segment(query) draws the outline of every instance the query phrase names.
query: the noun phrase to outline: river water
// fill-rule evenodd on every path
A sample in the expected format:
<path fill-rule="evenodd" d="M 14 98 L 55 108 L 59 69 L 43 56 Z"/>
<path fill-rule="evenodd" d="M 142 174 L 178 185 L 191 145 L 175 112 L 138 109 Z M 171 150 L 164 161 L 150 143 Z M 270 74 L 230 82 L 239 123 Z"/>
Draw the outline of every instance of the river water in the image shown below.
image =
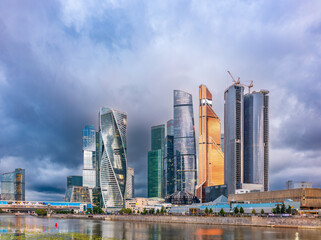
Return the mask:
<path fill-rule="evenodd" d="M 97 220 L 75 219 L 39 218 L 37 217 L 27 216 L 0 215 L 0 239 L 102 239 L 137 239 L 141 240 L 148 239 L 162 240 L 173 239 L 195 239 L 199 240 L 208 239 L 242 239 L 246 240 L 251 239 L 287 239 L 300 240 L 321 239 L 321 230 L 309 229 L 281 228 L 249 227 L 220 226 L 195 224 L 152 223 L 132 222 L 107 221 Z"/>

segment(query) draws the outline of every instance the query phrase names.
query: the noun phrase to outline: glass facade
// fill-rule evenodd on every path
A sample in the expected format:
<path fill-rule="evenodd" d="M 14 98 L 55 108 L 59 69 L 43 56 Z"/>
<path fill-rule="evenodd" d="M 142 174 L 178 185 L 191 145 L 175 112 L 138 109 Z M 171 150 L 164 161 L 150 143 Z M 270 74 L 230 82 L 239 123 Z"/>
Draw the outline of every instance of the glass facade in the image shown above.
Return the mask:
<path fill-rule="evenodd" d="M 175 176 L 174 155 L 174 136 L 170 135 L 167 135 L 165 139 L 164 154 L 164 161 L 163 172 L 164 181 L 163 179 L 164 187 L 164 196 L 172 195 L 175 191 L 175 183 L 176 181 Z"/>
<path fill-rule="evenodd" d="M 92 198 L 92 190 L 96 185 L 96 161 L 97 163 L 96 154 L 96 131 L 93 125 L 87 125 L 83 130 L 83 135 L 82 139 L 83 143 L 83 186 L 88 187 L 89 189 L 90 195 Z"/>
<path fill-rule="evenodd" d="M 254 92 L 251 94 L 246 94 L 244 97 L 244 183 L 263 184 L 265 189 L 268 188 L 268 184 L 269 183 L 265 184 L 266 172 L 269 170 L 264 168 L 268 165 L 268 159 L 266 156 L 266 149 L 268 152 L 268 141 L 266 141 L 266 134 L 268 138 L 268 129 L 265 127 L 268 126 L 268 115 L 265 114 L 265 110 L 268 109 L 268 105 L 266 104 L 265 99 L 267 96 L 268 91 L 263 91 L 259 92 Z"/>
<path fill-rule="evenodd" d="M 69 188 L 73 186 L 82 186 L 83 179 L 82 176 L 68 176 L 67 179 L 67 188 Z"/>
<path fill-rule="evenodd" d="M 124 199 L 126 188 L 127 162 L 127 145 L 126 140 L 127 114 L 110 108 L 101 108 L 99 115 L 99 130 L 102 144 L 100 154 L 100 182 L 103 204 L 105 208 L 122 208 L 124 203 Z"/>
<path fill-rule="evenodd" d="M 148 198 L 157 197 L 161 197 L 162 195 L 162 151 L 163 150 L 159 149 L 157 150 L 153 150 L 148 152 Z"/>
<path fill-rule="evenodd" d="M 90 198 L 89 189 L 88 187 L 74 186 L 72 187 L 67 189 L 65 196 L 65 201 L 68 202 L 76 202 L 89 203 L 91 202 Z"/>
<path fill-rule="evenodd" d="M 126 193 L 125 197 L 126 199 L 131 198 L 135 197 L 134 196 L 134 168 L 128 167 L 127 168 L 127 178 L 126 189 Z"/>
<path fill-rule="evenodd" d="M 199 88 L 199 148 L 198 174 L 198 178 L 197 195 L 204 203 L 205 199 L 205 187 L 224 184 L 224 155 L 221 149 L 221 123 L 219 118 L 216 114 L 212 108 L 212 95 L 205 85 L 201 85 Z"/>
<path fill-rule="evenodd" d="M 2 200 L 4 200 L 25 201 L 25 170 L 23 169 L 18 168 L 13 172 L 1 174 L 1 196 Z"/>
<path fill-rule="evenodd" d="M 195 131 L 193 111 L 192 95 L 183 91 L 178 90 L 174 90 L 174 155 L 176 178 L 176 191 L 186 191 L 195 195 L 196 180 L 197 174 L 195 136 Z"/>
<path fill-rule="evenodd" d="M 232 85 L 225 91 L 224 96 L 224 175 L 225 183 L 228 188 L 228 194 L 234 194 L 236 189 L 240 188 L 240 187 L 243 182 L 243 129 L 244 125 L 243 121 L 244 117 L 244 87 L 237 85 Z"/>
<path fill-rule="evenodd" d="M 163 181 L 163 166 L 164 146 L 165 124 L 160 125 L 151 127 L 151 150 L 148 154 L 148 197 L 163 197 L 163 190 L 164 186 Z"/>

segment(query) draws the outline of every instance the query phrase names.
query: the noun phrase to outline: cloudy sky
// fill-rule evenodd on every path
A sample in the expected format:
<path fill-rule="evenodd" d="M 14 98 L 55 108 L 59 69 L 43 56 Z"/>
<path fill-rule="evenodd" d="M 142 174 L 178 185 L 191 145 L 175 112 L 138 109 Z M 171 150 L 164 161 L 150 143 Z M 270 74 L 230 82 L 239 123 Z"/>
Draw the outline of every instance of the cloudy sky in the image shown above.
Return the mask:
<path fill-rule="evenodd" d="M 244 84 L 254 80 L 254 90 L 268 89 L 270 93 L 270 189 L 283 189 L 287 179 L 312 181 L 315 188 L 321 184 L 321 66 L 321 1 L 205 1 L 156 1 L 126 1 L 38 0 L 29 1 L 1 0 L 0 5 L 0 129 L 0 173 L 11 171 L 16 167 L 26 168 L 26 200 L 62 200 L 68 175 L 81 174 L 82 164 L 81 136 L 83 127 L 87 124 L 96 124 L 100 106 L 112 107 L 128 113 L 128 165 L 135 168 L 135 190 L 137 196 L 146 196 L 147 151 L 150 147 L 150 127 L 167 121 L 173 114 L 173 89 L 180 89 L 193 94 L 195 105 L 200 83 L 206 84 L 214 96 L 214 109 L 223 121 L 223 96 L 225 88 L 232 83 L 226 71 L 230 70 L 235 76 L 240 76 Z M 194 105 L 194 116 L 198 115 L 198 109 Z"/>

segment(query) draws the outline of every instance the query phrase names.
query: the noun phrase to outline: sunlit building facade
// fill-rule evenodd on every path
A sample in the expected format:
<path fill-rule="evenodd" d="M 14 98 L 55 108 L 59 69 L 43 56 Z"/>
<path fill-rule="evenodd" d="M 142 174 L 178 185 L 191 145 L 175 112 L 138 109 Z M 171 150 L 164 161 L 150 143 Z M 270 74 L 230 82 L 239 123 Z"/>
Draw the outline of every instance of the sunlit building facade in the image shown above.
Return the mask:
<path fill-rule="evenodd" d="M 92 198 L 92 189 L 97 186 L 96 185 L 96 165 L 97 161 L 96 156 L 96 131 L 93 125 L 87 125 L 83 130 L 82 143 L 83 141 L 83 186 L 88 187 L 90 194 L 91 200 Z"/>
<path fill-rule="evenodd" d="M 163 174 L 163 192 L 164 192 L 163 196 L 165 197 L 174 193 L 175 191 L 175 181 L 176 183 L 175 175 L 174 154 L 174 120 L 172 119 L 167 122 L 167 134 L 164 143 L 164 153 Z"/>
<path fill-rule="evenodd" d="M 234 194 L 236 189 L 240 188 L 243 181 L 243 146 L 244 110 L 244 87 L 239 85 L 234 84 L 225 90 L 224 97 L 224 173 L 225 183 L 228 188 L 228 194 Z"/>
<path fill-rule="evenodd" d="M 212 108 L 212 95 L 205 85 L 201 85 L 199 88 L 199 148 L 198 174 L 198 178 L 197 195 L 204 203 L 205 199 L 205 187 L 224 184 L 224 155 L 221 149 L 221 123 L 219 118 Z"/>
<path fill-rule="evenodd" d="M 16 168 L 15 171 L 7 173 L 3 173 L 1 176 L 1 196 L 2 200 L 4 200 L 25 201 L 25 169 Z"/>
<path fill-rule="evenodd" d="M 178 90 L 174 90 L 174 159 L 176 178 L 176 184 L 175 191 L 185 191 L 192 194 L 195 194 L 195 190 L 197 178 L 196 150 L 195 139 L 195 131 L 193 109 L 192 95 L 186 92 Z"/>
<path fill-rule="evenodd" d="M 90 203 L 91 201 L 91 196 L 90 198 L 89 188 L 87 187 L 75 186 L 71 186 L 73 187 L 68 188 L 65 195 L 65 201 L 68 202 L 73 202 Z"/>
<path fill-rule="evenodd" d="M 162 182 L 163 174 L 163 166 L 164 146 L 165 126 L 166 125 L 162 124 L 157 126 L 153 126 L 151 129 L 151 151 L 148 152 L 148 198 L 157 197 L 161 198 L 163 192 L 162 188 L 163 186 Z"/>
<path fill-rule="evenodd" d="M 100 185 L 103 203 L 103 207 L 111 209 L 118 209 L 123 207 L 126 188 L 127 162 L 127 144 L 126 140 L 127 118 L 127 114 L 110 108 L 101 108 L 99 114 L 99 131 L 101 138 L 100 167 Z"/>
<path fill-rule="evenodd" d="M 261 90 L 260 92 L 254 92 L 250 94 L 246 94 L 244 97 L 244 183 L 259 184 L 264 185 L 264 190 L 268 192 L 268 167 L 269 163 L 268 154 L 269 149 L 268 138 L 268 121 L 269 123 L 268 114 L 268 91 Z"/>

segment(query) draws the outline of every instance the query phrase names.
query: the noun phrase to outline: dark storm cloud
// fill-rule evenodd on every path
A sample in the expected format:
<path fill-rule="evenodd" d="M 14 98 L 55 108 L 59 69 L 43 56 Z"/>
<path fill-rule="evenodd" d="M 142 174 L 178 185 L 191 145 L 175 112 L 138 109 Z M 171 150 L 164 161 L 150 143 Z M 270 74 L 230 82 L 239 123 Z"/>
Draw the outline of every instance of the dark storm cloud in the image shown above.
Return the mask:
<path fill-rule="evenodd" d="M 214 95 L 214 108 L 223 122 L 223 91 L 231 82 L 225 71 L 230 70 L 244 81 L 254 80 L 255 89 L 270 89 L 271 141 L 271 188 L 277 189 L 284 186 L 280 183 L 288 178 L 310 180 L 317 184 L 321 182 L 317 174 L 320 167 L 321 117 L 319 110 L 321 106 L 320 81 L 320 45 L 321 7 L 317 1 L 306 4 L 291 1 L 254 3 L 233 1 L 228 2 L 196 1 L 185 2 L 159 1 L 147 2 L 103 1 L 11 1 L 0 2 L 0 126 L 2 130 L 0 137 L 0 172 L 11 171 L 16 167 L 26 168 L 27 180 L 27 200 L 62 199 L 68 175 L 80 175 L 82 167 L 81 140 L 81 129 L 88 124 L 93 124 L 97 127 L 99 107 L 105 106 L 128 112 L 128 165 L 135 168 L 135 191 L 138 196 L 146 196 L 147 176 L 147 152 L 150 148 L 150 127 L 167 121 L 173 117 L 172 102 L 172 89 L 181 89 L 193 94 L 194 104 L 197 105 L 198 86 L 204 82 Z M 315 170 L 307 176 L 308 166 L 315 165 Z M 194 105 L 194 116 L 198 110 Z"/>

